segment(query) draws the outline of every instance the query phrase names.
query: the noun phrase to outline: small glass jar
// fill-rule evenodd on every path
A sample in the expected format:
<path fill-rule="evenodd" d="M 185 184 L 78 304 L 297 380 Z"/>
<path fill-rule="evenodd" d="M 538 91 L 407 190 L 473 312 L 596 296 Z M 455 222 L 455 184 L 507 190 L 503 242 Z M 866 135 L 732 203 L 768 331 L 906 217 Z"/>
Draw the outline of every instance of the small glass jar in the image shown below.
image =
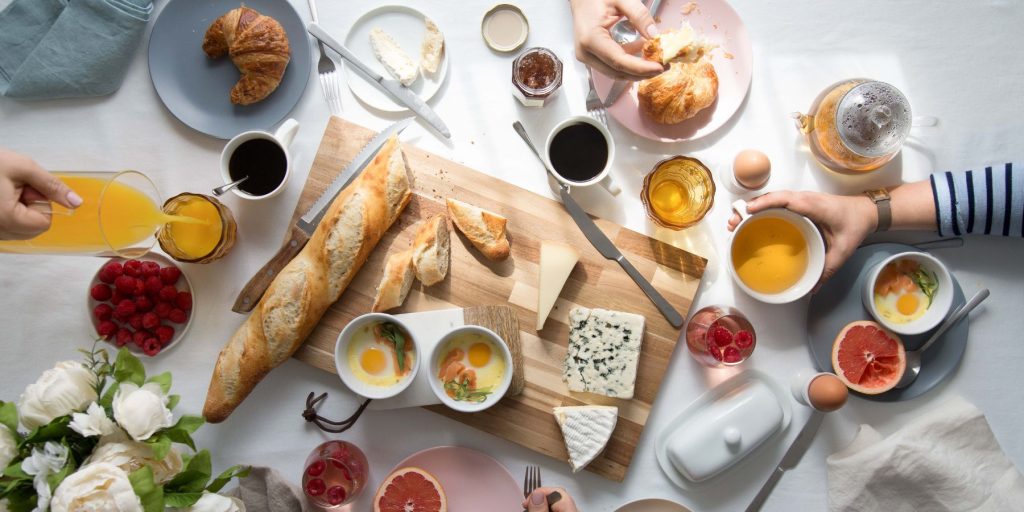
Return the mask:
<path fill-rule="evenodd" d="M 696 360 L 709 367 L 724 367 L 738 365 L 747 359 L 752 353 L 756 345 L 756 334 L 752 325 L 743 313 L 732 307 L 715 305 L 703 308 L 693 315 L 686 327 L 686 341 L 690 353 Z"/>
<path fill-rule="evenodd" d="M 323 443 L 315 448 L 307 458 L 302 478 L 303 490 L 308 499 L 320 510 L 332 511 L 339 510 L 357 499 L 369 478 L 369 465 L 364 453 L 355 445 L 349 442 L 340 440 L 331 440 Z"/>
<path fill-rule="evenodd" d="M 563 64 L 553 52 L 545 48 L 535 47 L 525 51 L 514 60 L 512 68 L 513 95 L 526 107 L 544 107 L 554 96 L 561 84 Z"/>
<path fill-rule="evenodd" d="M 711 172 L 696 158 L 676 156 L 658 162 L 644 180 L 641 195 L 641 200 L 650 219 L 660 226 L 676 230 L 683 229 L 694 225 L 701 221 L 713 205 L 716 188 Z"/>
<path fill-rule="evenodd" d="M 198 194 L 182 193 L 167 200 L 163 206 L 163 212 L 167 215 L 193 219 L 199 222 L 182 221 L 176 222 L 172 220 L 163 225 L 157 234 L 157 239 L 162 249 L 175 260 L 188 263 L 210 263 L 227 255 L 234 246 L 237 235 L 237 225 L 231 211 L 222 203 L 214 197 Z"/>

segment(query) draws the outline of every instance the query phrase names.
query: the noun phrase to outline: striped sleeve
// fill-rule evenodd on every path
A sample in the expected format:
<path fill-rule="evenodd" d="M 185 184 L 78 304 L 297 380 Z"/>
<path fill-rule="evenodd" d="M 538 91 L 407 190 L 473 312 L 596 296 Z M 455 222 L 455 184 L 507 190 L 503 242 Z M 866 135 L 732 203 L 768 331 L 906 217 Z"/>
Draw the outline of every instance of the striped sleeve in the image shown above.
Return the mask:
<path fill-rule="evenodd" d="M 972 170 L 964 172 L 939 172 L 931 175 L 930 180 L 936 211 L 936 220 L 940 236 L 958 236 L 966 234 L 979 234 L 1024 237 L 1024 175 L 1019 166 L 1015 169 L 1012 163 L 1007 163 L 1003 166 L 987 167 L 982 170 Z"/>

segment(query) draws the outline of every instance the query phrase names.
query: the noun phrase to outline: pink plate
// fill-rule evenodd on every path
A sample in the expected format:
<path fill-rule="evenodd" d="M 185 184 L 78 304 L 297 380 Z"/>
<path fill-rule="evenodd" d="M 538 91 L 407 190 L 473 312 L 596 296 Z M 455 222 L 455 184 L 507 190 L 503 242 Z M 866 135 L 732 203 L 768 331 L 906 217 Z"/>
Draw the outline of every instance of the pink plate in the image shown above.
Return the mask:
<path fill-rule="evenodd" d="M 410 466 L 422 468 L 433 475 L 445 490 L 449 511 L 458 512 L 486 511 L 491 512 L 520 512 L 523 499 L 522 490 L 513 475 L 498 461 L 482 452 L 469 448 L 453 446 L 443 446 L 429 449 L 416 453 L 397 464 L 395 469 Z"/>
<path fill-rule="evenodd" d="M 660 8 L 656 17 L 659 29 L 664 32 L 678 27 L 683 19 L 687 20 L 697 32 L 719 47 L 712 52 L 712 61 L 719 79 L 718 100 L 694 117 L 676 125 L 661 125 L 653 122 L 640 112 L 634 83 L 608 110 L 613 118 L 633 132 L 648 139 L 665 142 L 699 139 L 715 131 L 723 125 L 735 114 L 749 90 L 752 73 L 752 48 L 745 26 L 736 11 L 724 0 L 695 0 L 696 7 L 688 14 L 684 15 L 683 10 L 691 0 L 665 0 Z M 613 83 L 612 79 L 594 69 L 593 75 L 596 90 L 603 99 L 608 93 Z"/>

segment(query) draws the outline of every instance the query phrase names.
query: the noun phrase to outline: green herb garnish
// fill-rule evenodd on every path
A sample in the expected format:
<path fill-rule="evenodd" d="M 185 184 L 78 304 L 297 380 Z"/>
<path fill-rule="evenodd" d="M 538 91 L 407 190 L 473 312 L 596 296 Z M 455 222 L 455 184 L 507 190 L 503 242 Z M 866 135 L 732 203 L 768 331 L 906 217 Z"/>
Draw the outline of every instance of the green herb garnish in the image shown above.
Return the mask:
<path fill-rule="evenodd" d="M 481 403 L 485 401 L 488 395 L 492 393 L 492 388 L 471 389 L 468 380 L 456 381 L 447 381 L 444 386 L 447 391 L 451 391 L 453 395 L 453 399 L 457 401 L 465 401 L 477 403 Z"/>
<path fill-rule="evenodd" d="M 939 285 L 936 274 L 928 271 L 922 267 L 919 267 L 911 272 L 906 274 L 915 284 L 928 298 L 928 307 L 930 307 L 934 297 L 938 290 Z"/>
<path fill-rule="evenodd" d="M 406 338 L 401 329 L 398 325 L 392 322 L 386 322 L 380 325 L 380 332 L 382 336 L 392 342 L 395 347 L 397 361 L 400 372 L 404 372 L 405 353 L 404 352 L 406 342 Z"/>

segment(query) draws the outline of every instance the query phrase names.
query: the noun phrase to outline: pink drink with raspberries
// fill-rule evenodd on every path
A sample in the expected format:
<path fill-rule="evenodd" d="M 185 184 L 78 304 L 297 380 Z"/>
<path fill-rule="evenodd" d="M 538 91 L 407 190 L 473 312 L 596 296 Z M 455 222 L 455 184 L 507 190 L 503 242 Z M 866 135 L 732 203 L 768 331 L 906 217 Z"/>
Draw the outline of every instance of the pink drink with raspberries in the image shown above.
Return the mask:
<path fill-rule="evenodd" d="M 756 337 L 753 327 L 744 315 L 737 309 L 725 306 L 708 306 L 700 310 L 692 317 L 687 325 L 686 332 L 687 345 L 692 356 L 701 363 L 713 367 L 732 366 L 743 362 L 751 355 L 756 344 Z"/>
<path fill-rule="evenodd" d="M 302 482 L 304 492 L 312 503 L 325 510 L 335 510 L 355 500 L 363 488 L 368 478 L 368 462 L 363 452 L 356 446 L 345 441 L 328 441 L 315 448 L 306 461 Z"/>

